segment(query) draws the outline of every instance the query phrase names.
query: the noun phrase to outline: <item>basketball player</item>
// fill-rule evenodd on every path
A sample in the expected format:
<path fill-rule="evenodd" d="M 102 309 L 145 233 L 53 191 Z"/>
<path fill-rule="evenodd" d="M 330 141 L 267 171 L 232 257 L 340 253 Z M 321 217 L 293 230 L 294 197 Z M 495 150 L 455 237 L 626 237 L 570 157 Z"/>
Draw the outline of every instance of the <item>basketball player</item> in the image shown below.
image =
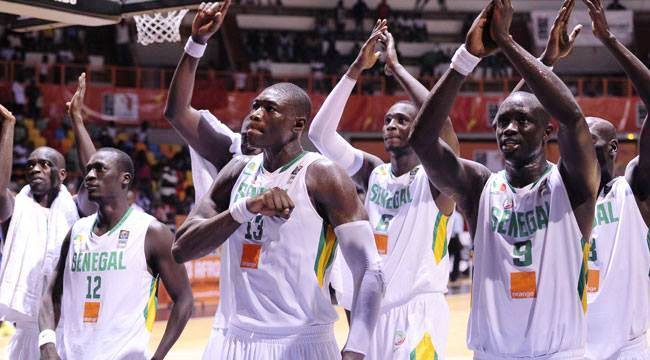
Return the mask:
<path fill-rule="evenodd" d="M 207 110 L 196 110 L 191 105 L 195 77 L 200 59 L 200 54 L 185 52 L 182 56 L 173 77 L 170 85 L 165 113 L 167 119 L 189 146 L 192 166 L 192 173 L 196 203 L 205 194 L 214 180 L 218 171 L 235 156 L 255 155 L 261 151 L 248 146 L 245 133 L 234 133 Z M 219 290 L 220 299 L 209 339 L 202 358 L 208 360 L 218 359 L 227 327 L 227 322 L 230 312 L 232 297 L 228 272 L 228 242 L 221 247 Z M 187 49 L 194 47 L 205 48 L 209 39 L 219 30 L 230 4 L 228 0 L 219 5 L 210 3 L 200 5 L 192 26 L 192 34 L 188 41 Z M 245 127 L 245 121 L 242 125 L 242 131 Z"/>
<path fill-rule="evenodd" d="M 468 328 L 468 345 L 477 359 L 550 358 L 583 359 L 586 336 L 586 261 L 598 186 L 598 165 L 586 121 L 568 88 L 545 66 L 513 41 L 509 33 L 513 11 L 510 0 L 494 0 L 486 7 L 472 25 L 465 43 L 453 57 L 451 67 L 436 85 L 415 121 L 409 140 L 434 184 L 443 192 L 452 196 L 467 220 L 474 239 L 475 257 L 470 318 Z M 438 137 L 463 81 L 483 57 L 490 55 L 498 47 L 508 58 L 535 94 L 515 92 L 500 105 L 494 124 L 498 147 L 505 160 L 506 170 L 493 174 L 483 165 L 457 157 L 442 141 L 430 141 Z M 547 162 L 544 147 L 552 130 L 550 115 L 560 122 L 558 138 L 562 159 L 558 165 Z M 571 8 L 573 1 L 566 1 L 562 7 Z"/>
<path fill-rule="evenodd" d="M 86 167 L 85 183 L 89 198 L 100 206 L 96 214 L 78 220 L 71 228 L 63 243 L 58 264 L 45 293 L 39 315 L 41 359 L 58 359 L 53 332 L 63 312 L 64 332 L 60 355 L 67 359 L 144 359 L 156 312 L 158 281 L 162 281 L 173 302 L 167 328 L 152 359 L 162 359 L 180 335 L 192 312 L 193 298 L 185 267 L 175 262 L 171 255 L 173 235 L 169 229 L 151 216 L 128 205 L 127 193 L 134 176 L 133 164 L 129 156 L 117 149 L 101 148 L 91 157 Z"/>
<path fill-rule="evenodd" d="M 311 101 L 305 92 L 294 84 L 280 83 L 266 88 L 254 99 L 246 128 L 247 141 L 254 147 L 263 149 L 263 153 L 249 159 L 235 158 L 219 173 L 209 193 L 190 214 L 179 230 L 172 252 L 177 261 L 187 261 L 204 255 L 229 240 L 229 270 L 235 299 L 221 355 L 222 359 L 337 359 L 341 357 L 334 337 L 333 326 L 337 316 L 329 297 L 329 270 L 338 243 L 351 266 L 355 286 L 350 334 L 342 355 L 344 359 L 360 359 L 367 354 L 369 339 L 376 322 L 383 284 L 380 262 L 365 211 L 356 194 L 355 186 L 342 169 L 318 154 L 303 151 L 299 140 L 311 113 Z"/>
<path fill-rule="evenodd" d="M 386 31 L 386 20 L 378 20 L 373 32 L 361 49 L 357 58 L 326 100 L 310 126 L 309 135 L 316 147 L 325 155 L 346 169 L 348 174 L 366 191 L 365 204 L 373 228 L 377 248 L 383 259 L 387 287 L 381 306 L 379 319 L 371 340 L 371 347 L 367 357 L 371 359 L 396 359 L 444 357 L 449 323 L 449 310 L 444 297 L 449 275 L 449 257 L 447 253 L 448 234 L 447 230 L 448 220 L 454 208 L 454 202 L 432 186 L 407 140 L 412 123 L 428 94 L 427 89 L 408 73 L 398 60 L 392 35 Z M 346 103 L 362 71 L 373 67 L 379 55 L 375 50 L 376 41 L 386 41 L 386 72 L 393 75 L 414 102 L 400 101 L 393 105 L 385 115 L 383 130 L 384 147 L 390 155 L 390 164 L 385 164 L 375 156 L 356 149 L 342 138 L 336 131 Z M 343 282 L 343 307 L 350 308 L 349 294 L 353 288 L 346 279 L 346 266 L 342 266 Z M 458 141 L 449 122 L 445 132 L 445 140 L 458 150 Z"/>
<path fill-rule="evenodd" d="M 96 209 L 95 205 L 88 200 L 85 189 L 81 188 L 78 195 L 72 196 L 63 184 L 67 174 L 64 156 L 51 147 L 39 147 L 30 154 L 27 163 L 27 184 L 16 196 L 8 190 L 12 169 L 13 140 L 15 119 L 9 111 L 0 105 L 0 117 L 2 121 L 2 133 L 0 137 L 0 219 L 4 241 L 2 252 L 2 266 L 0 272 L 0 316 L 6 320 L 15 323 L 16 331 L 6 350 L 8 359 L 38 359 L 38 312 L 43 291 L 56 263 L 62 241 L 70 227 L 81 215 L 88 214 Z M 83 127 L 83 121 L 78 116 L 85 92 L 85 75 L 79 78 L 78 88 L 69 105 L 69 109 L 76 138 L 80 158 L 89 158 L 95 150 L 89 136 Z"/>
<path fill-rule="evenodd" d="M 601 174 L 589 262 L 588 298 L 589 302 L 587 342 L 587 359 L 650 359 L 646 338 L 649 323 L 650 299 L 650 281 L 648 274 L 650 267 L 650 233 L 648 228 L 650 224 L 650 126 L 646 116 L 639 137 L 639 155 L 629 163 L 624 176 L 616 177 L 614 168 L 618 147 L 616 128 L 606 120 L 589 116 L 587 120 L 600 166 Z M 609 28 L 601 0 L 584 0 L 589 9 L 594 34 L 619 62 L 632 82 L 646 107 L 650 109 L 650 72 L 641 61 L 619 42 Z M 621 306 L 621 299 L 625 299 L 625 304 Z"/>

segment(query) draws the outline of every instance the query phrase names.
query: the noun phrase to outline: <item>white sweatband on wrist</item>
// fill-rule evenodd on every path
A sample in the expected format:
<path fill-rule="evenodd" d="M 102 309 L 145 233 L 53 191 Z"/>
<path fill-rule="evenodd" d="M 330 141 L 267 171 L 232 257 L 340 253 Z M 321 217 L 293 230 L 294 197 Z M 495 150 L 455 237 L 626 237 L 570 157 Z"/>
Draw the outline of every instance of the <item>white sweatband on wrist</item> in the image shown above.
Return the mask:
<path fill-rule="evenodd" d="M 38 340 L 38 344 L 39 348 L 44 345 L 50 343 L 56 345 L 56 334 L 54 330 L 50 329 L 45 329 L 39 333 Z"/>
<path fill-rule="evenodd" d="M 463 43 L 457 50 L 452 58 L 451 62 L 450 67 L 458 72 L 464 76 L 469 75 L 479 63 L 482 59 L 480 57 L 476 57 L 467 50 Z"/>
<path fill-rule="evenodd" d="M 370 339 L 377 323 L 381 302 L 385 288 L 385 283 L 380 257 L 377 250 L 372 229 L 368 221 L 357 221 L 337 226 L 334 230 L 346 263 L 351 271 L 354 282 L 353 302 L 351 312 L 351 326 L 347 341 L 343 351 L 350 351 L 366 355 L 370 347 Z"/>
<path fill-rule="evenodd" d="M 256 215 L 248 210 L 246 203 L 248 198 L 242 198 L 230 204 L 229 209 L 230 213 L 234 220 L 241 224 L 245 223 L 253 219 Z"/>
<path fill-rule="evenodd" d="M 188 39 L 184 48 L 185 53 L 195 58 L 201 58 L 203 55 L 207 46 L 207 44 L 201 44 L 193 41 L 191 35 Z"/>

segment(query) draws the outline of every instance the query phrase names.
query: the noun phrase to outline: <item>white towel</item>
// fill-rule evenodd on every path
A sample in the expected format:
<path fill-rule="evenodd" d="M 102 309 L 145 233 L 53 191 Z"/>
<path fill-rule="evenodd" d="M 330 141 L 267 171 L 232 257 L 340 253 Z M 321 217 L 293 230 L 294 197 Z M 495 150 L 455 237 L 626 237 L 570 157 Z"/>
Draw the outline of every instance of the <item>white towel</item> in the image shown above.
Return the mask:
<path fill-rule="evenodd" d="M 32 322 L 37 320 L 38 311 L 47 280 L 58 260 L 63 240 L 71 227 L 79 218 L 77 207 L 73 197 L 62 184 L 56 198 L 49 209 L 44 208 L 35 201 L 27 184 L 18 194 L 15 199 L 14 209 L 3 250 L 2 263 L 0 273 L 0 316 L 9 321 L 24 322 Z"/>

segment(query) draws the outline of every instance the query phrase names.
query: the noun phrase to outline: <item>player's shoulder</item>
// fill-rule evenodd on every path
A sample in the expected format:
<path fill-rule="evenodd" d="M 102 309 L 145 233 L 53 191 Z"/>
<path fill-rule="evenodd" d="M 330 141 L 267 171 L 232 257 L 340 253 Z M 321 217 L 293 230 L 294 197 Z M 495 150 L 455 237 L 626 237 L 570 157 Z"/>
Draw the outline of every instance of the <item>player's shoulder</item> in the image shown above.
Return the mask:
<path fill-rule="evenodd" d="M 171 243 L 173 239 L 173 234 L 170 229 L 167 225 L 154 218 L 152 218 L 149 223 L 147 228 L 145 241 L 149 243 L 157 244 L 162 243 Z"/>

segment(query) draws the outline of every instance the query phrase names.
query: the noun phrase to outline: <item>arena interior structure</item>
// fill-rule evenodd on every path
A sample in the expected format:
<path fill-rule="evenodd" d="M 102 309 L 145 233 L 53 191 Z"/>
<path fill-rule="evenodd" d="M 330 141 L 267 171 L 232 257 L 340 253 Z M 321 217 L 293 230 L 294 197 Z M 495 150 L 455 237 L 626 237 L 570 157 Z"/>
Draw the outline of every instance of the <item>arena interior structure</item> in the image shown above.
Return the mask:
<path fill-rule="evenodd" d="M 78 76 L 85 71 L 88 83 L 85 106 L 88 127 L 97 145 L 119 147 L 132 155 L 136 165 L 135 202 L 173 228 L 182 222 L 194 202 L 188 152 L 163 115 L 167 89 L 189 32 L 197 2 L 188 0 L 1 0 L 0 5 L 0 103 L 8 105 L 17 117 L 12 184 L 17 191 L 25 182 L 23 167 L 31 149 L 47 144 L 65 153 L 69 169 L 77 169 L 68 179 L 74 189 L 81 178 L 65 104 L 75 91 Z M 289 81 L 305 88 L 311 96 L 315 113 L 354 57 L 379 16 L 387 18 L 390 31 L 395 35 L 401 62 L 430 89 L 447 67 L 454 50 L 461 44 L 472 20 L 485 4 L 480 0 L 389 0 L 386 8 L 377 0 L 344 0 L 236 0 L 216 37 L 211 38 L 197 75 L 192 105 L 198 109 L 207 109 L 237 132 L 256 92 L 274 82 Z M 562 60 L 553 68 L 569 86 L 586 114 L 610 119 L 618 129 L 621 142 L 616 170 L 620 175 L 628 161 L 637 154 L 637 134 L 647 112 L 619 65 L 592 34 L 586 7 L 578 1 L 570 26 L 580 23 L 585 27 L 570 56 Z M 503 167 L 491 123 L 499 104 L 520 79 L 503 56 L 494 56 L 482 62 L 464 85 L 452 111 L 453 124 L 461 143 L 461 156 L 480 161 L 495 171 Z M 353 145 L 387 160 L 380 133 L 385 112 L 396 100 L 407 98 L 395 80 L 385 75 L 380 63 L 362 76 L 349 100 L 339 129 Z M 650 0 L 608 0 L 608 19 L 618 38 L 648 65 L 650 61 Z M 534 54 L 541 53 L 561 0 L 517 0 L 512 28 L 513 38 Z M 218 301 L 219 260 L 216 254 L 187 264 L 196 300 L 194 316 L 212 316 Z M 163 14 L 184 9 L 190 10 L 166 31 L 179 30 L 180 38 L 145 44 L 147 32 L 163 31 L 136 25 L 137 16 L 158 12 Z M 556 161 L 559 152 L 553 140 L 548 146 L 549 160 Z M 159 302 L 160 318 L 164 320 L 167 301 L 162 290 Z M 450 358 L 468 356 L 467 350 L 454 350 L 450 343 Z M 465 299 L 451 309 L 467 312 Z M 464 340 L 463 331 L 451 329 L 450 338 L 456 333 Z M 455 290 L 467 290 L 467 282 Z M 313 149 L 305 135 L 306 148 Z"/>

